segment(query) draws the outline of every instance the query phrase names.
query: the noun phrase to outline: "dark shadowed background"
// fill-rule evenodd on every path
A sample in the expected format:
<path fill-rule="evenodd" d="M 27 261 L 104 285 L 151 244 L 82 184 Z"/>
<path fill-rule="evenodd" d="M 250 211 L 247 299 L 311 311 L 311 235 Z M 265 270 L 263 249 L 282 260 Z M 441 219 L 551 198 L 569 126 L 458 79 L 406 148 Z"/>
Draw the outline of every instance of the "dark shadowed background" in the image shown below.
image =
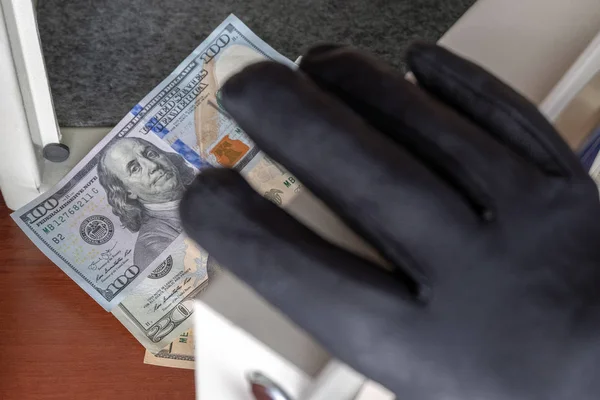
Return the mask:
<path fill-rule="evenodd" d="M 402 55 L 407 45 L 415 39 L 436 41 L 476 0 L 301 0 L 293 1 L 259 0 L 38 0 L 38 24 L 56 110 L 60 126 L 113 126 L 143 97 L 162 80 L 232 12 L 259 36 L 278 51 L 293 60 L 310 46 L 317 43 L 328 42 L 350 44 L 370 51 L 402 69 Z"/>

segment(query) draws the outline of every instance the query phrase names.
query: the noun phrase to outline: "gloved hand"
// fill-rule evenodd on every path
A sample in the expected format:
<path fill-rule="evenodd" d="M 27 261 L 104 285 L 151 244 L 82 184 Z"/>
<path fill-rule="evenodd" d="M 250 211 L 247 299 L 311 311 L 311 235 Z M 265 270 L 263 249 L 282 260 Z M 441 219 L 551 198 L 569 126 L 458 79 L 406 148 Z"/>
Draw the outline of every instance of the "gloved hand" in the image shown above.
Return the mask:
<path fill-rule="evenodd" d="M 261 149 L 283 165 L 396 267 L 390 272 L 325 241 L 255 192 L 233 170 L 212 170 L 201 173 L 180 204 L 185 231 L 220 262 L 322 343 L 334 356 L 395 392 L 400 400 L 589 400 L 600 397 L 600 220 L 600 205 L 597 189 L 572 152 L 532 104 L 485 71 L 437 46 L 415 45 L 408 51 L 408 63 L 420 86 L 412 85 L 399 73 L 368 56 L 346 48 L 324 45 L 307 53 L 298 72 L 270 62 L 251 66 L 229 80 L 223 89 L 223 105 Z"/>

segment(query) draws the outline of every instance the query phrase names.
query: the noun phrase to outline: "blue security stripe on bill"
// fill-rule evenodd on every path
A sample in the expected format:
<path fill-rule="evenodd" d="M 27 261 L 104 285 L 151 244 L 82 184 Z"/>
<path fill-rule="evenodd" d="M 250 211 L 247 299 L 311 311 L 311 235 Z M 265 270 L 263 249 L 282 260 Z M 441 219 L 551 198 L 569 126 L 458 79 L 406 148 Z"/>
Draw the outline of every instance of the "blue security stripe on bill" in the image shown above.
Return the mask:
<path fill-rule="evenodd" d="M 136 104 L 132 109 L 130 112 L 136 117 L 143 108 L 140 104 Z"/>
<path fill-rule="evenodd" d="M 153 117 L 145 124 L 145 128 L 146 128 L 153 131 L 159 138 L 163 139 L 169 132 L 169 130 L 161 123 L 154 117 Z"/>
<path fill-rule="evenodd" d="M 189 163 L 193 165 L 199 170 L 211 167 L 209 163 L 203 160 L 197 152 L 192 149 L 179 139 L 177 139 L 171 146 L 174 150 L 183 156 Z"/>

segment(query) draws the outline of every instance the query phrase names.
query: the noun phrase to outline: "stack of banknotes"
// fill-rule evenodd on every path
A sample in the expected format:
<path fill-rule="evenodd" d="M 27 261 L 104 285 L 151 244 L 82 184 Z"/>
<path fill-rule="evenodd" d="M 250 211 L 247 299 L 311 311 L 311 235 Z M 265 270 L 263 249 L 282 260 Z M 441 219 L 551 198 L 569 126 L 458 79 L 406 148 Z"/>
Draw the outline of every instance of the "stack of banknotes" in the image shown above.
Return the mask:
<path fill-rule="evenodd" d="M 145 361 L 154 364 L 193 368 L 193 342 L 191 329 L 194 297 L 207 285 L 211 271 L 219 270 L 216 261 L 183 234 L 178 214 L 178 203 L 185 190 L 199 171 L 205 168 L 225 167 L 238 170 L 258 192 L 279 205 L 284 205 L 302 189 L 298 181 L 285 170 L 264 155 L 222 109 L 219 103 L 219 89 L 228 78 L 247 65 L 263 60 L 272 60 L 294 67 L 293 63 L 278 53 L 259 38 L 232 14 L 162 82 L 137 104 L 89 154 L 53 188 L 12 214 L 13 219 L 35 244 L 75 282 L 105 309 L 113 314 L 148 351 Z"/>

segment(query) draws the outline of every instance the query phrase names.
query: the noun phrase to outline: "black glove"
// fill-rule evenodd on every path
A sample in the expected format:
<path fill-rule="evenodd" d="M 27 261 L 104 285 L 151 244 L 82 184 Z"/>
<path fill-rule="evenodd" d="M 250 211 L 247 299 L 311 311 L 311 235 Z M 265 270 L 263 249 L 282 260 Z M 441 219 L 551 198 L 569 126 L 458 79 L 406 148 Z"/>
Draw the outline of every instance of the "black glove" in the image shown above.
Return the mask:
<path fill-rule="evenodd" d="M 262 150 L 286 167 L 396 267 L 391 273 L 327 242 L 255 192 L 232 170 L 203 171 L 180 204 L 185 231 L 224 265 L 321 342 L 336 357 L 395 392 L 400 400 L 583 400 L 600 398 L 600 207 L 597 188 L 559 135 L 532 104 L 482 69 L 437 46 L 414 45 L 406 59 L 420 86 L 407 82 L 400 73 L 367 56 L 346 48 L 322 46 L 307 53 L 298 72 L 274 63 L 255 64 L 229 80 L 223 89 L 223 105 Z"/>

